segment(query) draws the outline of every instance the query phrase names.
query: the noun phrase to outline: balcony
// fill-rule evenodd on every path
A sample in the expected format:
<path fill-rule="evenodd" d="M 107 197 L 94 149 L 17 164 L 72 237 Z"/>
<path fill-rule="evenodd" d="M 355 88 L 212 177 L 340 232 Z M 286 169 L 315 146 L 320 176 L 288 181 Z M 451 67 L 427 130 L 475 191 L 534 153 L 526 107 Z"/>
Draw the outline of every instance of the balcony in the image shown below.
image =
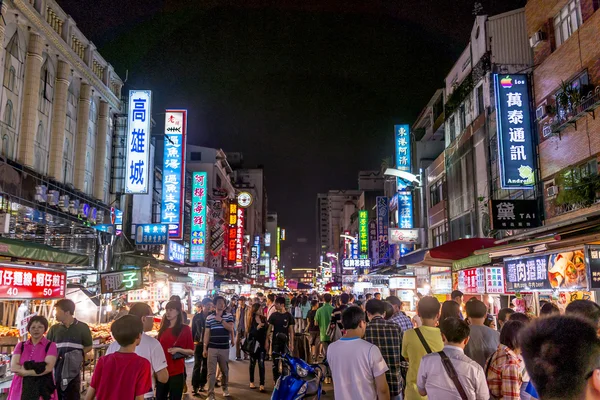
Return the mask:
<path fill-rule="evenodd" d="M 577 131 L 577 121 L 582 118 L 587 114 L 591 114 L 595 120 L 595 109 L 600 106 L 600 86 L 597 86 L 594 90 L 590 91 L 587 96 L 583 96 L 580 101 L 574 104 L 566 110 L 560 110 L 550 123 L 552 134 L 559 134 L 570 126 L 573 126 Z"/>

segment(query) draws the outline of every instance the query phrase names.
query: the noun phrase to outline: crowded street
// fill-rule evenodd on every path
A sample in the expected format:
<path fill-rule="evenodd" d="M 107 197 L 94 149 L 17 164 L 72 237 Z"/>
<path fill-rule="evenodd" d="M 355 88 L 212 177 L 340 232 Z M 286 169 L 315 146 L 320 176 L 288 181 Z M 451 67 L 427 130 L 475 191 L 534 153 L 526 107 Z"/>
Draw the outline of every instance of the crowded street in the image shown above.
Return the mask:
<path fill-rule="evenodd" d="M 410 0 L 388 1 L 306 0 L 154 0 L 150 1 L 0 0 L 0 277 L 0 400 L 600 400 L 600 0 Z"/>

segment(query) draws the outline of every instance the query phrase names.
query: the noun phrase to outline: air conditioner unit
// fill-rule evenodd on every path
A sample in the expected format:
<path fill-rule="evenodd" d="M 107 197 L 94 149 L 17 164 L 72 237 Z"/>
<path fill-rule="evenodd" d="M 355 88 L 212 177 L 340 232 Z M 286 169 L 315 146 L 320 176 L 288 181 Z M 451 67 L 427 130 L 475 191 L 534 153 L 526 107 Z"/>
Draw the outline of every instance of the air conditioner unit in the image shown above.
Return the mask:
<path fill-rule="evenodd" d="M 557 195 L 559 190 L 558 187 L 559 186 L 550 186 L 546 188 L 546 193 L 547 197 L 553 197 Z"/>
<path fill-rule="evenodd" d="M 551 136 L 552 132 L 551 125 L 547 124 L 543 126 L 542 131 L 543 137 L 546 138 L 550 136 Z"/>
<path fill-rule="evenodd" d="M 534 48 L 535 47 L 542 41 L 546 40 L 546 34 L 540 30 L 532 35 L 529 39 L 530 45 L 530 47 Z"/>

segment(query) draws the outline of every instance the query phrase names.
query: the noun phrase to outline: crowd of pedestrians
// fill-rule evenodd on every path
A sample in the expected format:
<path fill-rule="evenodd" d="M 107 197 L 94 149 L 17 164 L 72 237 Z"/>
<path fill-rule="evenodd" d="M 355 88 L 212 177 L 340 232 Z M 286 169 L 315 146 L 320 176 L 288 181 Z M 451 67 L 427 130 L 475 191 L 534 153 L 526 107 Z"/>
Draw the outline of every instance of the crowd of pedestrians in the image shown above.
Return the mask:
<path fill-rule="evenodd" d="M 577 300 L 569 304 L 563 316 L 553 305 L 541 305 L 542 315 L 535 319 L 507 308 L 499 311 L 497 329 L 491 324 L 486 305 L 475 297 L 464 303 L 465 319 L 462 313 L 462 293 L 458 292 L 442 305 L 435 297 L 422 296 L 417 305 L 417 315 L 412 320 L 402 311 L 402 303 L 395 295 L 382 300 L 380 295 L 357 297 L 344 293 L 334 298 L 329 294 L 241 297 L 228 302 L 222 295 L 204 299 L 197 307 L 190 325 L 179 298 L 174 297 L 167 303 L 157 338 L 145 334 L 153 328 L 154 315 L 146 303 L 132 303 L 128 314 L 115 320 L 110 328 L 114 341 L 97 363 L 84 399 L 136 399 L 179 400 L 187 390 L 185 359 L 194 356 L 191 395 L 215 400 L 215 389 L 221 386 L 223 397 L 229 397 L 229 350 L 235 346 L 237 361 L 249 360 L 249 388 L 266 392 L 265 360 L 274 358 L 272 375 L 273 383 L 280 377 L 280 368 L 276 355 L 287 351 L 312 363 L 327 359 L 326 377 L 333 379 L 335 398 L 347 400 L 378 399 L 511 400 L 600 399 L 600 305 L 587 300 Z M 32 317 L 27 327 L 29 339 L 16 345 L 10 366 L 15 375 L 8 400 L 34 399 L 81 399 L 81 364 L 93 345 L 89 326 L 75 318 L 75 303 L 65 299 L 55 303 L 57 323 L 49 328 L 47 320 L 41 316 Z M 259 386 L 255 385 L 255 373 L 258 366 Z"/>

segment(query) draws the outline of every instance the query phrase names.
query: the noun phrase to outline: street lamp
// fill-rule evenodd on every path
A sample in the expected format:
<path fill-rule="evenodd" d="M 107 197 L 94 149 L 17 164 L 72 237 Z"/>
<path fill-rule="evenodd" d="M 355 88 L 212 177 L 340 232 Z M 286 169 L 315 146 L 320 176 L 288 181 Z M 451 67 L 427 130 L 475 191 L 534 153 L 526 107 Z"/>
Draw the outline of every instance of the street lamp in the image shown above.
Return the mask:
<path fill-rule="evenodd" d="M 353 236 L 342 234 L 341 233 L 340 237 L 343 238 L 350 240 L 352 240 L 354 242 L 358 241 L 357 240 L 357 238 Z"/>
<path fill-rule="evenodd" d="M 330 258 L 335 258 L 337 261 L 338 257 L 336 254 L 332 253 L 327 253 L 326 256 Z"/>
<path fill-rule="evenodd" d="M 415 183 L 420 186 L 422 182 L 421 181 L 421 176 L 415 175 L 409 172 L 396 169 L 392 168 L 387 168 L 384 173 L 384 175 L 388 176 L 392 176 L 400 178 L 411 183 Z"/>

